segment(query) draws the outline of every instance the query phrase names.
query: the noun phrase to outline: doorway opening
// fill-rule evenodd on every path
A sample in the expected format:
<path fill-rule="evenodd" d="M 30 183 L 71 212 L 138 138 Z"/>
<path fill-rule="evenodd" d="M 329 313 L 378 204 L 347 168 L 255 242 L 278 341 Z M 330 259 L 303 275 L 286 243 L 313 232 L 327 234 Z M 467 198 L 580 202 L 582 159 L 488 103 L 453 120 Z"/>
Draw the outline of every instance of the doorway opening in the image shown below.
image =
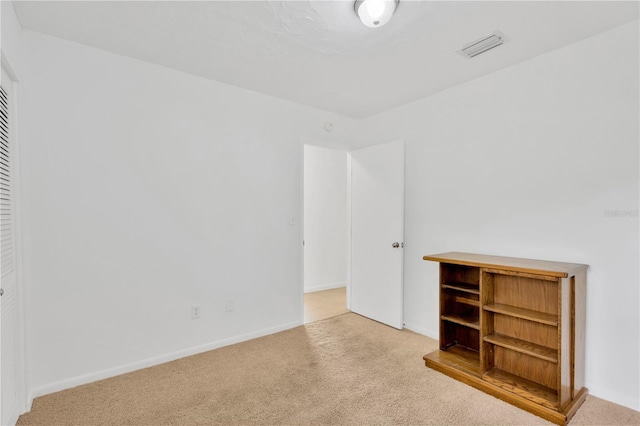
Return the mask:
<path fill-rule="evenodd" d="M 304 324 L 314 322 L 348 312 L 349 258 L 348 240 L 349 224 L 349 156 L 348 151 L 306 144 L 303 147 L 303 294 Z"/>

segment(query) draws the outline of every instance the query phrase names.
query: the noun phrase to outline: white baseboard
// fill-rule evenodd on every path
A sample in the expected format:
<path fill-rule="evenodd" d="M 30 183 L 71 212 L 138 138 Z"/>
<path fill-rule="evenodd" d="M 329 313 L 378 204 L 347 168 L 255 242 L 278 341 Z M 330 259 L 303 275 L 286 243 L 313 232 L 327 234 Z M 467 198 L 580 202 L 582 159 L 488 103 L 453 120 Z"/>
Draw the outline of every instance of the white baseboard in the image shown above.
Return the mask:
<path fill-rule="evenodd" d="M 339 288 L 346 287 L 346 282 L 336 282 L 338 283 L 333 283 L 322 285 L 318 285 L 310 287 L 305 287 L 304 292 L 305 293 L 309 293 L 328 290 Z"/>
<path fill-rule="evenodd" d="M 414 332 L 428 337 L 437 340 L 439 339 L 439 332 L 435 331 L 408 323 L 405 323 L 404 328 Z"/>
<path fill-rule="evenodd" d="M 6 416 L 6 423 L 2 423 L 8 425 L 14 425 L 17 423 L 19 416 L 17 402 L 14 402 L 13 406 L 10 409 L 8 414 L 3 413 L 3 417 Z"/>
<path fill-rule="evenodd" d="M 296 321 L 232 337 L 209 343 L 138 361 L 107 369 L 51 383 L 31 389 L 31 399 L 48 394 L 75 387 L 81 385 L 117 376 L 123 374 L 150 367 L 200 353 L 265 336 L 296 327 L 302 325 L 302 322 Z"/>
<path fill-rule="evenodd" d="M 24 413 L 31 411 L 33 403 L 33 399 L 35 398 L 33 394 L 33 392 L 29 392 L 27 396 L 27 398 L 24 409 Z"/>
<path fill-rule="evenodd" d="M 640 402 L 634 398 L 628 395 L 595 386 L 587 384 L 586 388 L 587 387 L 590 395 L 621 405 L 634 410 L 639 411 L 640 409 Z"/>

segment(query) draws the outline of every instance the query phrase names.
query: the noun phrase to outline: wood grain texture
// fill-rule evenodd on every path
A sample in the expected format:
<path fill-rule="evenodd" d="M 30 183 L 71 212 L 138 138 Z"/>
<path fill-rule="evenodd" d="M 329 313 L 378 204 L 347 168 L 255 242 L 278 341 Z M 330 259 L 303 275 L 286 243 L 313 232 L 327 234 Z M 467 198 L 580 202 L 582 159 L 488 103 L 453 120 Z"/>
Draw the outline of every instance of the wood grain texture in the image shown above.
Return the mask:
<path fill-rule="evenodd" d="M 459 296 L 455 296 L 454 299 L 455 303 L 459 303 L 477 307 L 481 306 L 479 300 L 475 299 L 471 299 L 466 297 Z"/>
<path fill-rule="evenodd" d="M 573 299 L 574 299 L 573 323 L 574 329 L 574 353 L 573 357 L 574 398 L 584 388 L 585 384 L 584 376 L 585 374 L 585 341 L 586 309 L 586 290 L 587 283 L 586 270 L 583 270 L 575 275 L 575 283 Z"/>
<path fill-rule="evenodd" d="M 479 284 L 479 268 L 462 265 L 448 264 L 446 267 L 441 269 L 441 283 L 452 282 L 466 283 L 473 284 L 477 288 Z"/>
<path fill-rule="evenodd" d="M 441 321 L 443 326 L 443 336 L 442 336 L 440 348 L 444 350 L 456 345 L 461 345 L 476 351 L 479 351 L 479 330 L 453 322 L 447 321 Z"/>
<path fill-rule="evenodd" d="M 483 271 L 480 277 L 480 283 L 481 293 L 480 298 L 482 306 L 493 303 L 494 299 L 494 274 L 487 273 Z M 482 371 L 486 371 L 492 369 L 494 366 L 494 355 L 493 346 L 489 343 L 483 340 L 480 345 L 480 358 Z M 481 336 L 486 336 L 494 333 L 495 325 L 494 314 L 481 308 L 480 315 L 481 330 L 480 330 Z"/>
<path fill-rule="evenodd" d="M 555 363 L 531 356 L 499 346 L 494 345 L 494 367 L 507 372 L 537 383 L 555 390 L 558 386 L 557 363 Z"/>
<path fill-rule="evenodd" d="M 484 341 L 493 344 L 531 356 L 556 364 L 558 363 L 558 351 L 544 346 L 535 344 L 527 341 L 514 338 L 509 336 L 498 334 L 489 334 L 484 337 Z"/>
<path fill-rule="evenodd" d="M 444 253 L 424 256 L 423 259 L 445 263 L 453 264 L 514 271 L 558 277 L 567 277 L 571 275 L 575 275 L 580 269 L 586 269 L 589 265 L 571 263 L 517 258 L 509 257 L 457 252 Z"/>
<path fill-rule="evenodd" d="M 479 317 L 479 303 L 477 295 L 470 295 L 468 298 L 466 293 L 460 293 L 453 291 L 445 291 L 442 292 L 443 302 L 442 310 L 443 314 L 450 314 L 463 317 Z"/>
<path fill-rule="evenodd" d="M 482 309 L 492 312 L 536 322 L 543 324 L 554 326 L 558 326 L 558 316 L 528 309 L 514 307 L 509 305 L 499 304 L 493 304 L 485 305 Z"/>
<path fill-rule="evenodd" d="M 580 407 L 585 401 L 588 394 L 588 389 L 583 387 L 582 387 L 579 392 L 575 395 L 571 402 L 565 408 L 562 413 L 565 418 L 565 426 L 576 413 Z"/>
<path fill-rule="evenodd" d="M 572 357 L 574 350 L 573 346 L 574 342 L 572 334 L 573 330 L 572 299 L 572 295 L 574 287 L 574 277 L 570 277 L 561 279 L 561 284 L 558 293 L 559 307 L 559 325 L 558 329 L 559 347 L 559 353 L 558 373 L 559 380 L 558 387 L 559 409 L 563 409 L 571 400 L 573 396 L 572 370 L 573 366 Z"/>
<path fill-rule="evenodd" d="M 479 356 L 478 352 L 459 346 L 454 346 L 445 351 L 436 351 L 426 355 L 423 357 L 428 367 L 430 363 L 444 364 L 461 370 L 467 374 L 470 374 L 480 379 Z"/>
<path fill-rule="evenodd" d="M 478 295 L 480 292 L 479 287 L 476 285 L 464 283 L 450 282 L 442 284 L 442 288 L 457 291 Z"/>
<path fill-rule="evenodd" d="M 482 268 L 483 272 L 514 276 L 517 277 L 529 278 L 537 280 L 541 280 L 557 282 L 558 278 L 554 276 L 534 274 L 521 272 L 511 271 L 502 269 Z"/>
<path fill-rule="evenodd" d="M 557 327 L 548 325 L 519 318 L 497 314 L 494 317 L 494 329 L 495 333 L 501 334 L 553 349 L 558 349 Z"/>
<path fill-rule="evenodd" d="M 551 409 L 556 409 L 557 405 L 557 395 L 554 389 L 543 386 L 536 382 L 528 380 L 516 375 L 507 372 L 497 368 L 494 368 L 483 375 L 483 380 L 514 393 L 526 399 Z"/>
<path fill-rule="evenodd" d="M 455 323 L 464 326 L 478 330 L 480 329 L 479 321 L 479 317 L 468 316 L 464 316 L 453 314 L 445 314 L 441 315 L 441 319 L 447 321 Z"/>
<path fill-rule="evenodd" d="M 459 345 L 478 351 L 480 343 L 479 328 L 479 314 L 480 310 L 479 293 L 479 269 L 465 266 L 441 264 L 440 273 L 441 290 L 440 295 L 440 310 L 443 320 L 440 327 L 440 348 L 445 349 Z"/>
<path fill-rule="evenodd" d="M 535 279 L 527 277 L 516 276 L 496 273 L 494 276 L 494 303 L 498 304 L 509 305 L 517 308 L 521 308 L 554 315 L 558 316 L 558 278 L 554 281 Z"/>
<path fill-rule="evenodd" d="M 439 310 L 440 314 L 446 312 L 446 305 L 448 302 L 448 297 L 449 297 L 445 291 L 443 291 L 443 286 L 445 283 L 445 275 L 449 265 L 443 264 L 441 263 L 439 266 Z M 455 337 L 450 334 L 452 333 L 447 334 L 446 331 L 447 331 L 446 327 L 451 324 L 444 321 L 439 321 L 440 325 L 440 330 L 439 336 L 440 344 L 440 348 L 443 349 L 452 345 L 455 343 Z"/>

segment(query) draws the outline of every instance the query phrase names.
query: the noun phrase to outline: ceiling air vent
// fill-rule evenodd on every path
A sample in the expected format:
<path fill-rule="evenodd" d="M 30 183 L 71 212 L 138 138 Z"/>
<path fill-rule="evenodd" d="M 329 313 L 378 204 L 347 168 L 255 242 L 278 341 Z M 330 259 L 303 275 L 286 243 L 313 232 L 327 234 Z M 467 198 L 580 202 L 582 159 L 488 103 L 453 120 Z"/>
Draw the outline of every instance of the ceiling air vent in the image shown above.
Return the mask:
<path fill-rule="evenodd" d="M 496 31 L 491 34 L 481 38 L 466 45 L 462 47 L 463 48 L 457 52 L 465 57 L 472 58 L 478 55 L 496 47 L 503 44 L 506 40 L 505 36 L 499 31 Z"/>

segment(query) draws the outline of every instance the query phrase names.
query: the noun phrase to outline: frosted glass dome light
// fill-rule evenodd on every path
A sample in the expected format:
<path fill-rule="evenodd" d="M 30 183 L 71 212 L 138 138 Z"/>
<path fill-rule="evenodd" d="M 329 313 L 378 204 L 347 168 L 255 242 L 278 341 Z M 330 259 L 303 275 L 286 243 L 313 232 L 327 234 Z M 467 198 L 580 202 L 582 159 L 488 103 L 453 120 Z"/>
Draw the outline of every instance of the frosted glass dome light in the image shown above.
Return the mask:
<path fill-rule="evenodd" d="M 366 26 L 372 28 L 380 27 L 388 23 L 396 9 L 399 0 L 356 0 L 354 8 L 362 23 Z"/>

